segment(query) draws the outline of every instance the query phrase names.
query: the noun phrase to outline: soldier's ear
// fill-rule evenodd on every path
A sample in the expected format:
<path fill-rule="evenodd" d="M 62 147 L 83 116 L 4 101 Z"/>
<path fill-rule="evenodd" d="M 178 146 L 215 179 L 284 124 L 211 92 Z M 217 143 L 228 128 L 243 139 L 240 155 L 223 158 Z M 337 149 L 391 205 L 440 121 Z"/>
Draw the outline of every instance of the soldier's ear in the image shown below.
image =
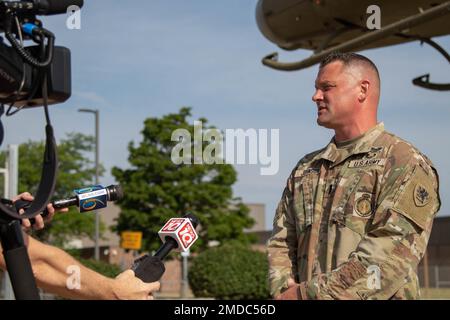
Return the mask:
<path fill-rule="evenodd" d="M 358 96 L 359 103 L 360 102 L 362 102 L 367 98 L 370 86 L 370 82 L 367 80 L 362 80 L 360 84 L 360 92 Z"/>

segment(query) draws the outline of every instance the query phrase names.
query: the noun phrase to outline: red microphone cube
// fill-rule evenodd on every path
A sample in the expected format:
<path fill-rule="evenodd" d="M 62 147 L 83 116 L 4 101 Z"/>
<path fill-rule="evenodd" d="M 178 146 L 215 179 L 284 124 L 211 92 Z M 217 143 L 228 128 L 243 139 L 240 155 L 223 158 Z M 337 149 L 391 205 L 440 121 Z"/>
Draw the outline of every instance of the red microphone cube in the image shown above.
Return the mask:
<path fill-rule="evenodd" d="M 186 252 L 192 244 L 196 241 L 198 237 L 194 228 L 189 218 L 171 218 L 162 228 L 158 233 L 162 241 L 166 243 L 166 237 L 170 237 L 177 241 L 178 247 L 176 251 Z"/>

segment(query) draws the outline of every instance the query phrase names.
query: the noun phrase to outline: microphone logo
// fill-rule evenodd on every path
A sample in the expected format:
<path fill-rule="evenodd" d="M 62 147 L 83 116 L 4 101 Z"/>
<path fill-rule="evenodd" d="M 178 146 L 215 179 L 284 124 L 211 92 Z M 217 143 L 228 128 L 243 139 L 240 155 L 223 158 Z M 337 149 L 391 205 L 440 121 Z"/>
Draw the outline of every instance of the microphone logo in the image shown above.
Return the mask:
<path fill-rule="evenodd" d="M 92 186 L 85 188 L 75 190 L 78 200 L 78 205 L 80 209 L 80 212 L 84 212 L 99 209 L 105 208 L 107 206 L 108 194 L 107 190 L 103 186 L 99 185 L 94 185 L 96 186 Z"/>
<path fill-rule="evenodd" d="M 81 207 L 83 211 L 90 211 L 96 209 L 96 207 L 102 208 L 106 207 L 106 204 L 100 200 L 98 199 L 87 199 L 84 201 L 82 201 L 80 209 Z"/>
<path fill-rule="evenodd" d="M 184 250 L 182 251 L 186 251 L 197 238 L 197 235 L 192 225 L 189 220 L 189 223 L 187 223 L 178 231 L 178 235 L 180 239 L 181 244 Z"/>
<path fill-rule="evenodd" d="M 180 225 L 184 223 L 185 219 L 183 218 L 172 218 L 165 224 L 161 230 L 161 231 L 166 232 L 172 232 L 176 230 L 180 227 Z"/>

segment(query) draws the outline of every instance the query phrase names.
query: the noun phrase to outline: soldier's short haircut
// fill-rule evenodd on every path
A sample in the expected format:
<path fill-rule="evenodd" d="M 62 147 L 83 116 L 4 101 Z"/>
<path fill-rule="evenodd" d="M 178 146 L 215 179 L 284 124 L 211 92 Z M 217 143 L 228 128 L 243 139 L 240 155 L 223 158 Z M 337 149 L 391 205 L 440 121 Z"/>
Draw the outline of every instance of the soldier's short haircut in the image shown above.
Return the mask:
<path fill-rule="evenodd" d="M 375 64 L 368 58 L 362 55 L 356 53 L 350 52 L 346 53 L 338 52 L 332 52 L 323 59 L 320 63 L 320 69 L 329 64 L 335 61 L 341 61 L 344 66 L 359 65 L 357 64 L 367 67 L 373 71 L 376 75 L 378 82 L 380 82 L 380 78 L 378 70 Z"/>

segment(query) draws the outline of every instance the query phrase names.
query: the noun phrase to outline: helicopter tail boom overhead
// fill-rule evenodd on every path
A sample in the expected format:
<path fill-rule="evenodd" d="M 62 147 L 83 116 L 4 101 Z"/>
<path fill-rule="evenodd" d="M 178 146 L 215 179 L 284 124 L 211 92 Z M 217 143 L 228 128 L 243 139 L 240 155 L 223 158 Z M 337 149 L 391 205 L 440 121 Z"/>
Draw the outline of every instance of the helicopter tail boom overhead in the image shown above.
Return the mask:
<path fill-rule="evenodd" d="M 366 12 L 365 5 L 370 5 L 370 0 L 355 1 L 342 0 L 327 2 L 320 0 L 259 0 L 256 9 L 256 18 L 258 26 L 263 35 L 283 49 L 292 50 L 300 48 L 314 50 L 313 54 L 307 58 L 297 62 L 279 62 L 277 53 L 269 54 L 261 60 L 263 64 L 276 70 L 291 71 L 304 69 L 318 63 L 329 54 L 334 51 L 347 52 L 387 46 L 416 40 L 427 43 L 436 49 L 450 61 L 448 53 L 441 47 L 431 40 L 430 37 L 450 34 L 450 1 L 436 1 L 432 3 L 425 0 L 403 1 L 379 1 L 380 5 L 384 4 L 383 11 L 383 21 L 388 24 L 376 30 L 369 30 L 365 25 L 361 23 Z M 422 87 L 435 90 L 450 90 L 450 84 L 433 84 L 429 82 L 429 77 L 422 76 L 414 79 L 413 83 Z M 404 6 L 400 14 L 394 7 L 400 5 Z"/>

